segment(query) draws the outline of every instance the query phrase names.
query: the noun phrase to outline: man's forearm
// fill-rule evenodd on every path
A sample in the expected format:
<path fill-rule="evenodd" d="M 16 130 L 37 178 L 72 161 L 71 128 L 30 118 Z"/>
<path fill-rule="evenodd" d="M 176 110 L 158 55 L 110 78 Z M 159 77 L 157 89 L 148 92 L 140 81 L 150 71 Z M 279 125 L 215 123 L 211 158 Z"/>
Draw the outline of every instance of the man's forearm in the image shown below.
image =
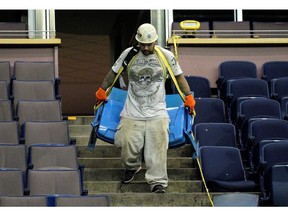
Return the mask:
<path fill-rule="evenodd" d="M 184 96 L 191 94 L 191 91 L 186 79 L 183 74 L 179 74 L 181 75 L 176 76 L 176 79 L 178 83 L 180 90 L 186 95 Z"/>
<path fill-rule="evenodd" d="M 110 70 L 104 79 L 101 85 L 101 89 L 102 87 L 104 90 L 108 90 L 106 89 L 111 86 L 116 76 L 116 73 L 111 70 Z"/>

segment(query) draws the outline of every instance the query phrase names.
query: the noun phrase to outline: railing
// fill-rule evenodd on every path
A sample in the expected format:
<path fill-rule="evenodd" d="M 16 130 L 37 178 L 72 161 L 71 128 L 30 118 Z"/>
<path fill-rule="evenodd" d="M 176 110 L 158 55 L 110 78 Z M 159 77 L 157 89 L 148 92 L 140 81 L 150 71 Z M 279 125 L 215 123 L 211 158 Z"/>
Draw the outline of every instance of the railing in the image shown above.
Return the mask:
<path fill-rule="evenodd" d="M 174 36 L 178 36 L 182 38 L 204 38 L 202 37 L 219 38 L 223 37 L 227 38 L 231 37 L 232 38 L 244 38 L 242 37 L 249 38 L 288 38 L 288 30 L 172 30 L 172 37 Z"/>
<path fill-rule="evenodd" d="M 52 39 L 56 38 L 56 31 L 52 31 L 34 30 L 31 31 L 27 30 L 0 30 L 0 38 L 24 38 L 35 39 L 33 38 L 40 39 Z"/>

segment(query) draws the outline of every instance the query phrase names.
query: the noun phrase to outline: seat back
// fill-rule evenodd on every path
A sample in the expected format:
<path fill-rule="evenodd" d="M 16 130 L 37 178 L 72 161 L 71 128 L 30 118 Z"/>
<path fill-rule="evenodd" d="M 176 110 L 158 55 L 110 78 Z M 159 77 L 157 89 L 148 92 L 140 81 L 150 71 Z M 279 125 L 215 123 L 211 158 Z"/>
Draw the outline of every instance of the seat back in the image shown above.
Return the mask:
<path fill-rule="evenodd" d="M 82 195 L 82 186 L 81 178 L 79 170 L 62 170 L 59 169 L 55 170 L 28 170 L 28 177 L 27 186 L 29 191 L 29 195 L 46 195 L 61 194 L 78 195 Z"/>
<path fill-rule="evenodd" d="M 221 99 L 217 98 L 195 98 L 196 103 L 197 105 L 195 106 L 196 116 L 194 120 L 193 128 L 199 123 L 209 122 L 218 123 L 222 123 L 226 122 L 226 115 L 224 102 Z"/>
<path fill-rule="evenodd" d="M 287 174 L 285 167 L 287 167 L 288 161 L 288 147 L 287 142 L 283 143 L 284 142 L 276 142 L 272 143 L 268 143 L 262 148 L 262 152 L 261 163 L 265 165 L 263 170 L 260 174 L 260 187 L 262 196 L 266 199 L 267 203 L 274 205 L 280 205 L 288 202 L 285 197 L 281 202 L 282 194 L 281 190 L 287 192 L 286 189 L 287 185 L 281 180 L 286 181 Z M 282 167 L 278 167 L 279 164 Z"/>
<path fill-rule="evenodd" d="M 256 98 L 244 100 L 239 103 L 238 105 L 237 116 L 235 122 L 238 122 L 237 123 L 242 130 L 244 128 L 242 128 L 246 123 L 246 128 L 247 126 L 247 121 L 252 118 L 264 118 L 262 117 L 271 118 L 276 118 L 281 119 L 281 107 L 279 102 L 275 100 L 266 98 L 256 97 Z"/>
<path fill-rule="evenodd" d="M 288 75 L 287 77 L 277 78 L 272 79 L 270 85 L 270 92 L 271 98 L 275 99 L 279 101 L 280 101 L 282 97 L 288 96 Z"/>
<path fill-rule="evenodd" d="M 0 206 L 13 207 L 46 207 L 47 205 L 47 200 L 46 196 L 0 196 Z"/>
<path fill-rule="evenodd" d="M 240 181 L 245 180 L 244 169 L 239 149 L 235 147 L 219 146 L 202 146 L 199 150 L 199 157 L 205 179 L 207 182 L 215 179 L 225 181 Z"/>
<path fill-rule="evenodd" d="M 271 190 L 270 188 L 271 194 L 271 202 L 273 206 L 288 206 L 288 199 L 287 195 L 288 187 L 288 162 L 284 164 L 278 164 L 273 166 L 271 170 Z"/>
<path fill-rule="evenodd" d="M 288 144 L 286 140 L 282 140 L 284 141 L 273 142 L 267 143 L 267 144 L 263 146 L 261 153 L 260 160 L 261 158 L 261 162 L 265 161 L 266 162 L 265 169 L 266 170 L 265 173 L 268 174 L 270 169 L 276 164 L 278 164 L 288 162 Z"/>
<path fill-rule="evenodd" d="M 268 61 L 263 64 L 261 70 L 261 78 L 265 80 L 269 83 L 272 79 L 283 77 L 288 77 L 288 61 Z"/>
<path fill-rule="evenodd" d="M 36 170 L 45 169 L 72 169 L 76 170 L 79 168 L 77 154 L 77 149 L 75 145 L 71 145 L 53 144 L 49 145 L 47 144 L 34 144 L 36 145 L 31 145 L 28 149 L 28 161 L 29 167 L 30 167 Z"/>
<path fill-rule="evenodd" d="M 70 139 L 68 122 L 66 121 L 39 121 L 35 122 L 31 121 L 28 121 L 23 124 L 21 132 L 21 137 L 24 141 L 27 148 L 31 145 L 36 144 L 60 144 L 69 145 L 70 143 Z"/>
<path fill-rule="evenodd" d="M 222 62 L 221 62 L 218 67 L 218 78 L 216 82 L 218 91 L 221 91 L 222 86 L 226 81 L 230 79 L 247 78 L 256 78 L 258 77 L 256 64 L 253 62 L 247 61 L 230 60 Z"/>
<path fill-rule="evenodd" d="M 261 140 L 270 139 L 288 139 L 288 121 L 282 119 L 278 119 L 269 118 L 265 119 L 261 119 L 253 121 L 250 125 L 248 130 L 249 140 L 249 145 L 253 147 L 254 146 L 259 144 Z"/>
<path fill-rule="evenodd" d="M 199 150 L 199 157 L 202 170 L 208 189 L 213 192 L 253 192 L 256 188 L 256 183 L 252 180 L 247 180 L 246 175 L 246 171 L 243 165 L 242 159 L 240 151 L 237 147 L 217 146 L 202 146 Z"/>
<path fill-rule="evenodd" d="M 55 91 L 55 95 L 59 97 L 59 92 L 60 78 L 56 76 L 55 71 L 54 62 L 48 61 L 41 62 L 21 61 L 16 61 L 14 64 L 14 80 L 28 81 L 32 81 L 32 80 L 36 81 L 41 80 L 52 81 L 54 84 Z"/>
<path fill-rule="evenodd" d="M 203 146 L 227 146 L 236 147 L 236 134 L 235 127 L 233 124 L 229 123 L 199 123 L 194 127 L 195 131 L 194 136 L 195 134 L 195 139 L 198 143 L 199 144 L 199 148 Z"/>
<path fill-rule="evenodd" d="M 12 121 L 13 119 L 13 114 L 14 116 L 13 112 L 11 100 L 0 100 L 0 121 Z"/>
<path fill-rule="evenodd" d="M 268 84 L 264 80 L 252 78 L 244 78 L 242 79 L 232 79 L 228 81 L 227 82 L 227 90 L 223 98 L 224 101 L 225 99 L 225 104 L 230 107 L 238 98 L 243 97 L 263 97 L 270 98 Z"/>
<path fill-rule="evenodd" d="M 0 195 L 6 195 L 23 196 L 24 194 L 25 183 L 24 182 L 24 173 L 19 169 L 15 169 L 3 168 L 5 169 L 0 169 Z"/>
<path fill-rule="evenodd" d="M 17 121 L 3 121 L 1 122 L 0 123 L 0 143 L 3 144 L 18 144 L 20 143 L 19 134 L 18 124 Z"/>
<path fill-rule="evenodd" d="M 99 194 L 100 195 L 77 196 L 72 196 L 64 195 L 56 196 L 55 199 L 55 206 L 68 206 L 73 207 L 77 206 L 86 207 L 94 207 L 98 206 L 101 207 L 105 207 L 110 206 L 110 201 L 108 196 L 106 195 Z"/>
<path fill-rule="evenodd" d="M 281 108 L 282 118 L 288 120 L 288 96 L 284 97 L 282 97 L 280 101 Z"/>
<path fill-rule="evenodd" d="M 17 80 L 13 81 L 13 102 L 15 112 L 18 101 L 23 100 L 32 100 L 30 101 L 37 100 L 55 100 L 56 98 L 54 90 L 54 86 L 52 82 L 53 81 L 22 81 Z"/>
<path fill-rule="evenodd" d="M 202 98 L 211 97 L 211 87 L 210 82 L 206 77 L 196 76 L 190 76 L 186 75 L 185 77 L 189 85 L 191 92 L 193 92 L 194 98 Z M 174 94 L 177 94 L 177 91 L 175 86 L 173 82 L 172 85 L 172 90 Z"/>
<path fill-rule="evenodd" d="M 2 81 L 6 81 L 8 89 L 10 89 L 11 78 L 10 63 L 9 61 L 1 61 L 0 64 L 0 80 Z"/>
<path fill-rule="evenodd" d="M 256 98 L 244 100 L 239 103 L 238 108 L 236 121 L 235 121 L 237 125 L 240 142 L 245 146 L 247 142 L 249 135 L 249 131 L 250 125 L 253 121 L 261 119 L 273 118 L 276 119 L 281 119 L 281 110 L 280 103 L 275 100 L 271 99 L 256 97 Z"/>
<path fill-rule="evenodd" d="M 62 120 L 62 115 L 61 104 L 59 100 L 53 100 L 33 101 L 21 101 L 23 100 L 19 101 L 18 102 L 16 111 L 17 113 L 18 122 L 20 127 L 26 122 L 31 121 L 58 121 Z"/>
<path fill-rule="evenodd" d="M 288 145 L 288 139 L 265 139 L 261 141 L 260 142 L 257 149 L 255 149 L 254 154 L 254 163 L 255 167 L 260 167 L 262 161 L 263 162 L 264 160 L 264 152 L 263 150 L 266 145 L 271 144 L 277 144 L 282 146 L 283 145 Z M 268 148 L 272 148 L 274 147 L 270 147 Z M 277 145 L 276 146 L 277 149 Z"/>
<path fill-rule="evenodd" d="M 27 81 L 36 80 L 49 80 L 54 81 L 55 79 L 55 74 L 54 63 L 52 62 L 38 62 L 20 61 L 16 61 L 14 64 L 14 75 L 16 80 L 23 80 Z"/>
<path fill-rule="evenodd" d="M 10 144 L 0 144 L 0 168 L 10 168 L 19 169 L 25 172 L 27 168 L 26 153 L 26 149 L 24 145 L 14 144 L 16 145 Z"/>
<path fill-rule="evenodd" d="M 7 82 L 5 81 L 0 80 L 0 100 L 8 100 L 9 98 L 9 91 L 7 86 Z"/>

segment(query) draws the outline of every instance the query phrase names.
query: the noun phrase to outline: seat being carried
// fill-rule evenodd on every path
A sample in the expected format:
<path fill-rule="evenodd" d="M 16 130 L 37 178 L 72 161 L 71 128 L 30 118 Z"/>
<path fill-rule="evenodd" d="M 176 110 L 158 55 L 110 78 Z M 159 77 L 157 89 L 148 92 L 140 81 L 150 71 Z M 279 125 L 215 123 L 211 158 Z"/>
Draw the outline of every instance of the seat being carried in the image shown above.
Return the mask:
<path fill-rule="evenodd" d="M 92 125 L 92 129 L 88 145 L 90 150 L 93 150 L 95 147 L 96 139 L 98 138 L 114 145 L 114 136 L 118 125 L 120 121 L 120 112 L 122 111 L 127 95 L 127 91 L 117 88 L 113 87 L 110 94 L 109 93 L 108 101 L 102 104 L 96 111 L 94 121 L 90 124 Z M 169 148 L 174 148 L 179 147 L 185 144 L 189 143 L 193 144 L 192 135 L 192 127 L 193 117 L 189 113 L 188 109 L 184 107 L 183 101 L 179 94 L 167 94 L 166 97 L 167 111 L 169 115 L 170 119 L 169 130 Z"/>

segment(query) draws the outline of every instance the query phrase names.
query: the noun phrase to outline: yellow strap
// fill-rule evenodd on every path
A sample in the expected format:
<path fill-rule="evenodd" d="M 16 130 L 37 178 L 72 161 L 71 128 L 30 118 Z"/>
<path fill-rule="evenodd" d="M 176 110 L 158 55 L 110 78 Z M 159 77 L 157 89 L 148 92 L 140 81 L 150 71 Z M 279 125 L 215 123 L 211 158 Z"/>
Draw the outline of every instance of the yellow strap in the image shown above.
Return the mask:
<path fill-rule="evenodd" d="M 172 36 L 172 38 L 174 46 L 175 57 L 178 62 L 178 56 L 177 43 L 177 39 L 181 38 L 181 37 L 177 35 L 173 35 L 175 36 Z"/>
<path fill-rule="evenodd" d="M 113 82 L 110 86 L 106 91 L 106 92 L 107 98 L 111 92 L 112 89 L 118 79 L 122 72 L 124 68 L 125 67 L 121 66 L 114 80 L 113 81 Z M 103 101 L 101 101 L 98 105 L 94 105 L 94 113 L 95 115 L 95 111 L 99 109 L 98 108 L 105 102 Z"/>
<path fill-rule="evenodd" d="M 197 162 L 200 172 L 201 177 L 206 191 L 207 195 L 212 207 L 214 207 L 214 204 L 210 195 L 209 190 L 206 184 L 206 183 L 202 170 L 199 159 L 198 157 L 196 158 Z"/>
<path fill-rule="evenodd" d="M 171 78 L 173 81 L 177 90 L 183 101 L 184 103 L 185 101 L 185 97 L 179 86 L 174 74 L 166 58 L 159 48 L 156 45 L 154 48 L 156 52 L 156 53 L 163 61 L 166 67 L 167 68 Z M 191 115 L 196 116 L 196 114 L 195 110 L 193 110 L 193 114 Z"/>

